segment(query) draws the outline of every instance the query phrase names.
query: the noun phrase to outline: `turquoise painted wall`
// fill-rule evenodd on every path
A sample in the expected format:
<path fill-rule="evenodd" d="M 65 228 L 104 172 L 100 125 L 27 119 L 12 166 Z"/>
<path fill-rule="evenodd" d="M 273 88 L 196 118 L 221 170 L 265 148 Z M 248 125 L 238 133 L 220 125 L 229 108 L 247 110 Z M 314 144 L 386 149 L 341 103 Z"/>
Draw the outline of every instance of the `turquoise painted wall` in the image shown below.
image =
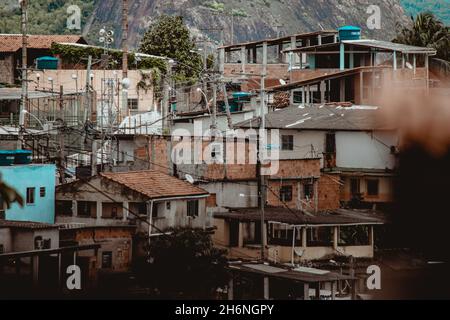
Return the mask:
<path fill-rule="evenodd" d="M 10 220 L 40 222 L 53 224 L 55 220 L 55 187 L 56 165 L 47 165 L 31 164 L 29 165 L 0 166 L 0 171 L 3 181 L 16 190 L 23 198 L 26 203 L 26 189 L 34 186 L 35 192 L 34 196 L 35 200 L 35 204 L 24 204 L 24 208 L 15 203 L 10 208 L 6 210 L 6 219 Z M 45 187 L 45 196 L 41 198 L 40 193 L 40 187 Z"/>

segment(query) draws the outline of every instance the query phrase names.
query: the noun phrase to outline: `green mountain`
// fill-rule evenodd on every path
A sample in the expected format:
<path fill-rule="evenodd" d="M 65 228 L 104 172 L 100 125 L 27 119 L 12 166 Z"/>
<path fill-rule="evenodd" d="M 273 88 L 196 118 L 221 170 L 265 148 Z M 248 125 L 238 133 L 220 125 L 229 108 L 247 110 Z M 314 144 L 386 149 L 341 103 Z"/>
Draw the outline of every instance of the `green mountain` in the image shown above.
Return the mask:
<path fill-rule="evenodd" d="M 401 3 L 404 8 L 406 13 L 411 16 L 415 16 L 419 13 L 425 11 L 430 11 L 436 15 L 445 25 L 450 25 L 450 0 L 401 0 Z"/>

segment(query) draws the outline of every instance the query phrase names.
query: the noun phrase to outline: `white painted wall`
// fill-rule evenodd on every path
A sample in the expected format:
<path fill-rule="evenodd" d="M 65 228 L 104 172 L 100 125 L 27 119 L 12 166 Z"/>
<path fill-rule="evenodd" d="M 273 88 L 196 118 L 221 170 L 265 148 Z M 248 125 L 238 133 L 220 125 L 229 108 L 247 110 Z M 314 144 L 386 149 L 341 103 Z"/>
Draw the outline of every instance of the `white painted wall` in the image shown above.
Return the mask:
<path fill-rule="evenodd" d="M 373 133 L 359 132 L 336 132 L 336 148 L 337 152 L 336 157 L 336 163 L 337 167 L 350 168 L 383 169 L 393 169 L 395 165 L 395 156 L 391 154 L 390 146 L 398 146 L 397 136 L 395 132 L 382 132 L 378 131 Z"/>
<path fill-rule="evenodd" d="M 211 194 L 216 194 L 216 200 L 218 208 L 219 207 L 246 208 L 251 207 L 256 207 L 258 204 L 258 191 L 256 182 L 247 182 L 240 184 L 235 183 L 219 182 L 214 183 L 210 183 L 200 184 L 199 186 L 203 189 L 207 191 Z M 244 196 L 239 196 L 242 194 Z"/>

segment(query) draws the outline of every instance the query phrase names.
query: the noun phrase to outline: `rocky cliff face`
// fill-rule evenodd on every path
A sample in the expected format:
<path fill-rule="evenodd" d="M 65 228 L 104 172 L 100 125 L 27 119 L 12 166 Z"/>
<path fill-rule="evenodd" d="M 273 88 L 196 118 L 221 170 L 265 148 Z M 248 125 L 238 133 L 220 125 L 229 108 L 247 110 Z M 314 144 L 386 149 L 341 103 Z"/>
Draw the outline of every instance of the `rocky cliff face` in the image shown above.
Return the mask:
<path fill-rule="evenodd" d="M 214 1 L 200 0 L 129 0 L 129 29 L 129 42 L 131 47 L 137 47 L 141 38 L 147 27 L 154 19 L 163 14 L 175 14 L 184 16 L 186 22 L 194 34 L 199 35 L 203 34 L 216 41 L 220 40 L 220 29 L 224 30 L 225 43 L 231 43 L 231 29 L 234 25 L 234 42 L 256 40 L 286 34 L 336 28 L 343 25 L 357 25 L 362 27 L 364 37 L 375 37 L 379 39 L 390 40 L 394 37 L 396 22 L 403 23 L 407 21 L 403 9 L 398 0 L 227 0 L 218 0 Z M 121 0 L 99 0 L 91 19 L 85 27 L 85 32 L 89 38 L 95 42 L 99 28 L 105 26 L 116 29 L 116 45 L 120 44 L 121 32 Z M 368 30 L 367 21 L 370 15 L 367 11 L 370 5 L 376 5 L 380 8 L 381 18 L 381 30 Z M 235 14 L 232 18 L 230 13 Z"/>

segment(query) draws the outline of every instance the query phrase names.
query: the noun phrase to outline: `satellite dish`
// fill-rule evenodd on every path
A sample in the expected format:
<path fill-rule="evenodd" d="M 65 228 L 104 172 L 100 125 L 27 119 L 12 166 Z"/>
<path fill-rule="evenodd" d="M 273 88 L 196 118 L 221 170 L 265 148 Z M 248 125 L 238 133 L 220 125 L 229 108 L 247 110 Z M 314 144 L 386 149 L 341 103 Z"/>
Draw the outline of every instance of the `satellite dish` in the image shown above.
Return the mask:
<path fill-rule="evenodd" d="M 128 78 L 124 78 L 122 81 L 122 85 L 124 89 L 129 89 L 131 84 L 130 79 Z"/>
<path fill-rule="evenodd" d="M 280 84 L 284 86 L 285 85 L 287 84 L 285 80 L 281 79 L 279 79 Z"/>
<path fill-rule="evenodd" d="M 412 63 L 406 62 L 406 67 L 411 70 L 413 69 L 413 66 L 410 64 Z"/>
<path fill-rule="evenodd" d="M 191 175 L 187 174 L 186 173 L 185 177 L 187 181 L 191 184 L 194 184 L 195 180 L 194 179 Z"/>

